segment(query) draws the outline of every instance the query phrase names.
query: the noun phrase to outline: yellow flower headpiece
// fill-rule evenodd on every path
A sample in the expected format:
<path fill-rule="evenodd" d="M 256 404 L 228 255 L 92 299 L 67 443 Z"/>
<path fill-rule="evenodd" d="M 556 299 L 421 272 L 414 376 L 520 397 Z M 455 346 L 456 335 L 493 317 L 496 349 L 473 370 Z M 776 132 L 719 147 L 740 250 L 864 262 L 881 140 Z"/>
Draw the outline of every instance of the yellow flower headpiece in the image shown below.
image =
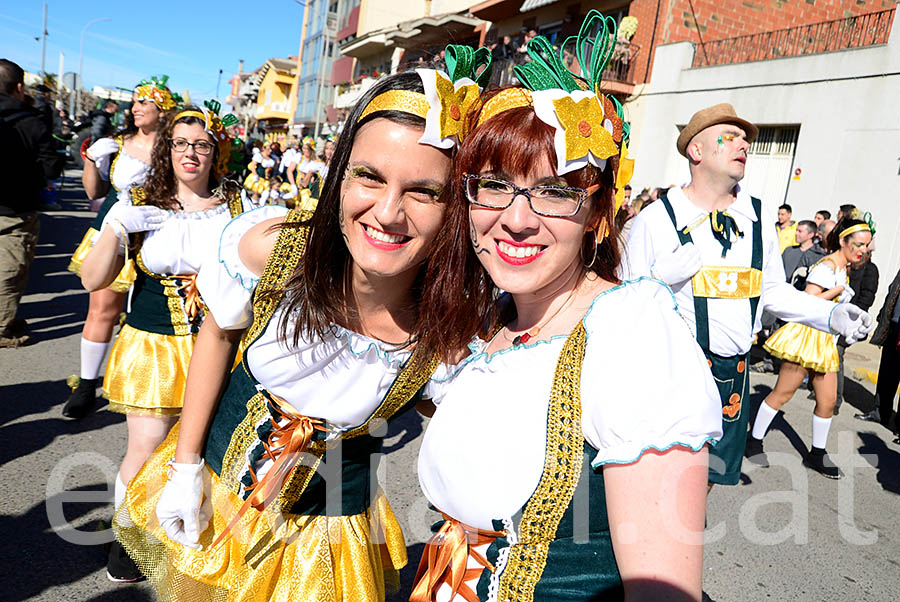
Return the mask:
<path fill-rule="evenodd" d="M 180 99 L 167 88 L 166 83 L 168 80 L 168 76 L 164 75 L 158 78 L 154 76 L 149 80 L 142 80 L 138 86 L 134 90 L 135 96 L 137 100 L 150 100 L 162 111 L 169 111 L 175 108 Z"/>
<path fill-rule="evenodd" d="M 194 117 L 204 121 L 204 129 L 214 140 L 219 149 L 215 171 L 216 178 L 220 177 L 229 171 L 229 164 L 231 157 L 231 140 L 226 128 L 236 124 L 238 120 L 234 115 L 229 113 L 221 118 L 217 115 L 222 105 L 217 101 L 204 101 L 204 106 L 186 109 L 177 114 L 173 120 L 170 132 L 178 120 L 187 117 Z"/>
<path fill-rule="evenodd" d="M 627 142 L 631 127 L 624 121 L 622 108 L 616 99 L 600 92 L 601 75 L 613 51 L 616 29 L 615 20 L 591 9 L 582 25 L 578 35 L 567 38 L 557 53 L 546 38 L 538 35 L 529 42 L 527 49 L 532 61 L 514 68 L 516 75 L 524 87 L 503 90 L 485 102 L 480 111 L 478 125 L 507 110 L 530 105 L 539 119 L 554 129 L 554 145 L 557 156 L 556 172 L 561 175 L 592 165 L 604 170 L 609 158 L 618 158 L 618 170 L 616 174 L 616 211 L 624 201 L 624 187 L 630 180 L 635 162 L 627 157 Z M 578 75 L 568 69 L 563 58 L 563 50 L 569 43 L 575 43 L 575 53 L 583 75 Z"/>
<path fill-rule="evenodd" d="M 423 83 L 424 94 L 405 90 L 391 90 L 378 95 L 367 106 L 360 116 L 359 121 L 376 111 L 395 110 L 418 116 L 425 120 L 425 132 L 418 142 L 449 150 L 468 133 L 466 117 L 470 110 L 478 101 L 482 88 L 489 82 L 491 71 L 491 55 L 487 48 L 474 49 L 461 45 L 448 45 L 445 51 L 445 60 L 449 74 L 433 69 L 416 69 Z"/>

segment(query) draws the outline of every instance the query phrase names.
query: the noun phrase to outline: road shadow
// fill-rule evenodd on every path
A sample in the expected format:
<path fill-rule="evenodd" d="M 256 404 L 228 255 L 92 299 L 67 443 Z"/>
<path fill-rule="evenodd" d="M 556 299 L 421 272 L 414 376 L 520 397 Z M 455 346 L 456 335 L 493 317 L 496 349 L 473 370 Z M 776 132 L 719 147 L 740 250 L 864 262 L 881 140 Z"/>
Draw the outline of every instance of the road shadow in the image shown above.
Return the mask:
<path fill-rule="evenodd" d="M 862 455 L 873 455 L 878 462 L 874 467 L 877 471 L 876 479 L 885 491 L 900 495 L 900 452 L 900 448 L 890 448 L 886 442 L 872 432 L 857 432 L 862 444 L 857 450 Z"/>
<path fill-rule="evenodd" d="M 386 596 L 386 602 L 408 602 L 415 583 L 415 578 L 418 567 L 425 545 L 424 543 L 419 543 L 407 547 L 408 564 L 400 571 L 400 587 L 398 592 L 392 595 Z"/>
<path fill-rule="evenodd" d="M 403 433 L 399 440 L 393 443 L 384 445 L 381 453 L 388 454 L 397 451 L 401 449 L 416 439 L 422 434 L 424 417 L 419 412 L 414 409 L 410 409 L 395 419 L 389 422 L 388 432 L 385 439 L 389 439 Z"/>
<path fill-rule="evenodd" d="M 124 415 L 104 410 L 107 401 L 99 397 L 95 412 L 80 420 L 72 420 L 62 417 L 61 409 L 70 391 L 63 380 L 34 383 L 23 383 L 0 387 L 0 425 L 0 466 L 46 447 L 58 437 L 78 434 L 102 428 L 125 420 Z M 24 421 L 17 420 L 32 415 L 51 412 L 56 416 Z"/>
<path fill-rule="evenodd" d="M 860 383 L 847 376 L 845 372 L 844 387 L 844 401 L 841 407 L 842 411 L 848 404 L 860 412 L 869 412 L 875 408 L 875 395 Z"/>
<path fill-rule="evenodd" d="M 784 411 L 779 411 L 771 424 L 767 433 L 777 430 L 785 436 L 793 447 L 804 457 L 807 453 L 808 449 L 807 445 L 797 432 L 784 418 Z M 749 429 L 751 429 L 755 421 L 760 406 L 768 395 L 772 392 L 772 388 L 767 385 L 756 384 L 752 386 L 749 402 L 750 417 L 749 422 Z M 750 478 L 746 475 L 742 475 L 742 481 L 746 479 L 745 484 L 751 482 Z M 801 387 L 800 391 L 804 391 Z"/>
<path fill-rule="evenodd" d="M 41 594 L 52 587 L 72 584 L 106 567 L 106 554 L 102 545 L 78 545 L 64 540 L 51 529 L 46 506 L 43 500 L 19 515 L 0 515 L 0 558 L 4 559 L 0 566 L 0 581 L 3 585 L 3 599 L 7 601 L 21 601 L 41 598 Z M 111 511 L 111 501 L 100 495 L 96 495 L 97 501 L 68 502 L 63 505 L 65 517 L 70 522 L 77 522 L 90 512 L 107 505 Z M 108 484 L 102 483 L 78 488 L 70 491 L 87 492 L 108 492 Z M 92 598 L 96 600 L 143 600 L 148 598 L 127 596 L 118 598 Z M 87 532 L 97 530 L 98 522 L 80 527 Z"/>

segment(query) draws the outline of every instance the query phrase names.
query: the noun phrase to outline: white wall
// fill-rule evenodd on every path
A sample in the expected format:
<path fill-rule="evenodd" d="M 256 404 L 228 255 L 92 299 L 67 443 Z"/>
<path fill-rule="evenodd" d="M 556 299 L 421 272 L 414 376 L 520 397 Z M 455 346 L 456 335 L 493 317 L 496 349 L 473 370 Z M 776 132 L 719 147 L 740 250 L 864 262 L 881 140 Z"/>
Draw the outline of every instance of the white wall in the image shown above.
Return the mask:
<path fill-rule="evenodd" d="M 876 249 L 873 259 L 880 271 L 879 293 L 871 311 L 878 312 L 890 282 L 900 267 L 900 18 L 895 18 L 888 45 L 760 62 L 690 69 L 694 48 L 689 42 L 658 46 L 655 53 L 652 80 L 633 101 L 626 104 L 627 117 L 634 118 L 630 154 L 636 161 L 633 187 L 666 185 L 685 182 L 688 178 L 687 161 L 676 152 L 675 144 L 679 130 L 697 110 L 722 102 L 730 102 L 741 116 L 758 125 L 801 124 L 794 165 L 802 169 L 801 179 L 790 181 L 786 200 L 794 209 L 794 219 L 811 219 L 819 208 L 836 212 L 839 205 L 852 202 L 863 211 L 871 211 L 877 224 Z M 765 199 L 773 213 L 781 199 Z"/>

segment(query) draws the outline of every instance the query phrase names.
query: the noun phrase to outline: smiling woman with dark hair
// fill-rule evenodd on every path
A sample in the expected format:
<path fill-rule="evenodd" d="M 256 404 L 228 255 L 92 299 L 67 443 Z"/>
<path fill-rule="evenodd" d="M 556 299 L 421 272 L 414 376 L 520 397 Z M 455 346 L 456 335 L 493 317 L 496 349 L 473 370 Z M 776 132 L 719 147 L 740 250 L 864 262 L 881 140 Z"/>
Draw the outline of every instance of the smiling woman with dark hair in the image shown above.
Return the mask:
<path fill-rule="evenodd" d="M 228 224 L 216 251 L 218 263 L 202 270 L 197 282 L 211 313 L 200 331 L 188 379 L 184 411 L 178 434 L 172 433 L 134 481 L 126 509 L 138 525 L 119 531 L 163 600 L 208 600 L 220 595 L 232 602 L 292 598 L 317 601 L 384 600 L 385 584 L 406 561 L 406 546 L 389 504 L 371 477 L 382 444 L 376 429 L 418 401 L 438 363 L 431 340 L 424 337 L 422 281 L 434 259 L 433 243 L 444 221 L 453 143 L 438 147 L 428 140 L 429 106 L 425 80 L 436 81 L 434 71 L 392 75 L 375 83 L 351 112 L 336 147 L 315 213 L 267 206 L 246 213 Z M 241 364 L 231 370 L 238 350 Z"/>
<path fill-rule="evenodd" d="M 229 219 L 241 211 L 240 199 L 235 195 L 228 199 L 214 189 L 221 172 L 216 168 L 222 151 L 230 145 L 218 118 L 205 108 L 188 107 L 173 116 L 156 139 L 152 153 L 151 174 L 144 187 L 130 188 L 130 201 L 120 200 L 105 215 L 98 239 L 81 265 L 82 282 L 89 291 L 101 290 L 116 278 L 129 255 L 134 255 L 137 272 L 127 316 L 110 354 L 103 383 L 110 410 L 126 414 L 128 431 L 127 449 L 115 484 L 115 505 L 118 510 L 124 501 L 126 486 L 161 442 L 180 414 L 188 366 L 196 334 L 205 313 L 196 288 L 196 276 Z M 111 581 L 135 581 L 142 576 L 116 541 L 110 551 L 107 571 Z"/>

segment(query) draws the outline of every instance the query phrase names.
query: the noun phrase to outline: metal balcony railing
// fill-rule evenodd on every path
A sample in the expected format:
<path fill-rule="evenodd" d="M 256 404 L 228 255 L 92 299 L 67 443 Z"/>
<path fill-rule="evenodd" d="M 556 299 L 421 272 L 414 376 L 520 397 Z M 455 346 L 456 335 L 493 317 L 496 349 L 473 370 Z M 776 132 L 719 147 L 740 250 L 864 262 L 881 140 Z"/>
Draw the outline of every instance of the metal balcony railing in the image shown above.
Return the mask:
<path fill-rule="evenodd" d="M 815 54 L 884 44 L 888 42 L 895 8 L 841 19 L 702 43 L 697 45 L 691 67 L 700 67 L 751 62 Z"/>
<path fill-rule="evenodd" d="M 640 49 L 639 45 L 623 41 L 617 41 L 613 53 L 602 74 L 602 82 L 618 82 L 634 85 L 634 70 Z M 513 73 L 513 67 L 529 60 L 525 54 L 517 54 L 514 58 L 497 60 L 493 61 L 492 77 L 491 82 L 497 86 L 516 85 L 520 84 Z M 580 73 L 580 67 L 574 56 L 567 52 L 564 56 L 568 67 L 574 73 Z"/>

